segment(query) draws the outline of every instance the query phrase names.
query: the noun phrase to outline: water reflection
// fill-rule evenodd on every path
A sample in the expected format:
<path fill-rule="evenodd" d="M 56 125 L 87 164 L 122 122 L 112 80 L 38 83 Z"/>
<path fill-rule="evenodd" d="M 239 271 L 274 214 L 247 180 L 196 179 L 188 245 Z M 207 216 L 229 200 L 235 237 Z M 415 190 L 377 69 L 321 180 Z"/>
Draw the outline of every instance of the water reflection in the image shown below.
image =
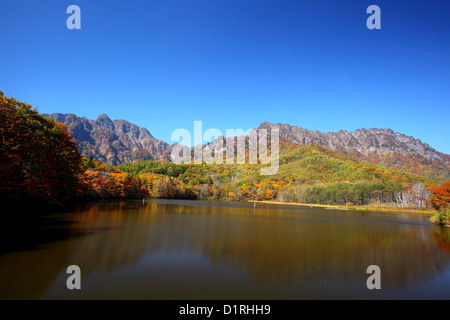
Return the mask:
<path fill-rule="evenodd" d="M 70 224 L 52 228 L 64 230 L 67 236 L 36 250 L 4 253 L 0 257 L 0 283 L 3 290 L 1 298 L 74 298 L 210 299 L 219 298 L 230 299 L 277 298 L 286 299 L 309 298 L 357 298 L 368 291 L 365 287 L 367 265 L 377 264 L 382 270 L 383 291 L 376 298 L 407 297 L 425 283 L 437 297 L 450 297 L 450 290 L 433 284 L 438 280 L 449 285 L 450 238 L 448 229 L 428 225 L 425 217 L 333 211 L 275 206 L 258 208 L 243 204 L 161 200 L 143 203 L 138 201 L 104 202 L 81 209 L 75 213 L 58 217 L 70 220 Z M 65 288 L 65 268 L 71 264 L 78 264 L 82 270 L 84 289 L 74 295 Z"/>
<path fill-rule="evenodd" d="M 437 228 L 433 231 L 433 235 L 436 242 L 439 248 L 444 251 L 450 253 L 450 229 L 446 227 L 442 226 Z"/>

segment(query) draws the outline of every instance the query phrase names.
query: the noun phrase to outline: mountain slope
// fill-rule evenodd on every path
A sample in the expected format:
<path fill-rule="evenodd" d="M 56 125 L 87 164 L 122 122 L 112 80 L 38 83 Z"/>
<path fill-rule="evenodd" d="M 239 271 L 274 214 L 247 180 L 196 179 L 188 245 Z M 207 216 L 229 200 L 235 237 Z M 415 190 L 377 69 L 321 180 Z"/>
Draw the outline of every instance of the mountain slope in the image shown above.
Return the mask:
<path fill-rule="evenodd" d="M 348 150 L 355 150 L 362 153 L 390 154 L 394 153 L 405 154 L 416 154 L 430 160 L 435 160 L 444 161 L 442 154 L 438 152 L 427 144 L 422 142 L 418 139 L 395 132 L 390 129 L 359 129 L 353 132 L 344 131 L 323 133 L 318 131 L 312 131 L 296 126 L 292 126 L 288 124 L 273 124 L 265 122 L 260 125 L 259 129 L 276 129 L 280 130 L 280 136 L 294 143 L 302 145 L 315 144 L 323 146 L 331 150 L 342 148 Z"/>
<path fill-rule="evenodd" d="M 450 155 L 441 153 L 417 139 L 395 132 L 390 129 L 360 129 L 353 132 L 344 131 L 323 133 L 285 124 L 264 122 L 256 129 L 278 129 L 280 133 L 280 138 L 296 145 L 304 146 L 309 145 L 318 145 L 332 151 L 334 155 L 342 154 L 353 159 L 404 171 L 436 181 L 450 179 Z M 124 120 L 112 120 L 105 114 L 101 115 L 95 120 L 91 120 L 71 114 L 56 114 L 44 115 L 65 124 L 71 134 L 76 140 L 80 153 L 87 158 L 92 157 L 98 160 L 115 165 L 143 160 L 171 161 L 170 154 L 173 147 L 167 143 L 154 138 L 147 129 L 139 127 Z M 220 138 L 203 146 L 208 149 L 221 142 Z M 237 139 L 227 138 L 228 141 Z M 248 138 L 246 142 L 248 152 Z M 284 151 L 280 147 L 281 155 Z"/>
<path fill-rule="evenodd" d="M 391 168 L 396 168 L 400 169 L 435 180 L 443 180 L 450 179 L 450 155 L 444 154 L 437 151 L 427 144 L 422 142 L 418 139 L 395 132 L 390 129 L 359 129 L 353 132 L 344 131 L 323 133 L 318 131 L 312 131 L 296 126 L 292 126 L 288 124 L 272 124 L 268 122 L 263 122 L 258 129 L 278 129 L 280 133 L 280 137 L 299 145 L 319 145 L 336 152 L 348 155 L 355 159 L 382 165 Z"/>
<path fill-rule="evenodd" d="M 400 168 L 388 168 L 382 165 L 372 163 L 335 150 L 334 151 L 319 145 L 310 145 L 302 146 L 288 141 L 280 137 L 280 174 L 283 174 L 305 179 L 306 181 L 337 182 L 345 181 L 350 182 L 373 181 L 393 181 L 397 183 L 420 182 L 426 182 L 422 176 L 410 173 Z"/>
<path fill-rule="evenodd" d="M 68 129 L 70 134 L 75 138 L 79 151 L 84 157 L 91 157 L 95 159 L 115 165 L 138 160 L 170 160 L 170 145 L 153 137 L 147 129 L 139 127 L 124 120 L 112 120 L 105 114 L 100 115 L 96 120 L 91 120 L 71 114 L 65 114 L 56 113 L 52 114 L 44 114 L 44 116 L 52 118 L 56 121 L 63 123 Z"/>
<path fill-rule="evenodd" d="M 348 205 L 346 204 L 366 205 L 370 203 L 380 205 L 399 205 L 405 191 L 408 196 L 411 189 L 421 191 L 420 198 L 426 200 L 429 194 L 424 184 L 428 183 L 427 179 L 396 169 L 392 169 L 355 159 L 350 156 L 316 145 L 299 146 L 280 137 L 280 166 L 278 172 L 271 176 L 259 175 L 262 165 L 238 164 L 223 165 L 219 164 L 177 164 L 166 162 L 146 161 L 124 164 L 118 168 L 124 172 L 139 176 L 141 181 L 146 181 L 151 196 L 165 198 L 186 198 L 240 200 L 254 201 L 261 200 Z M 424 201 L 415 203 L 411 197 L 410 206 L 422 206 Z"/>

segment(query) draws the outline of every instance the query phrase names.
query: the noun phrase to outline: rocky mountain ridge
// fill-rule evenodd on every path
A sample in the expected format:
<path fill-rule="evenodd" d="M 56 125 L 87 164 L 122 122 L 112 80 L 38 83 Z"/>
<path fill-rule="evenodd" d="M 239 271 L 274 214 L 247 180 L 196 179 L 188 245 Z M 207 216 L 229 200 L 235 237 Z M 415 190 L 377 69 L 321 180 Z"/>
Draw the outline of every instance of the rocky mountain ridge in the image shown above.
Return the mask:
<path fill-rule="evenodd" d="M 355 150 L 363 154 L 374 153 L 380 155 L 384 155 L 397 153 L 403 155 L 409 154 L 414 155 L 418 155 L 431 161 L 435 160 L 440 161 L 450 161 L 449 156 L 439 152 L 427 144 L 422 142 L 418 139 L 396 132 L 390 129 L 379 129 L 375 128 L 369 129 L 359 129 L 353 132 L 341 130 L 337 132 L 329 132 L 325 133 L 317 131 L 308 130 L 301 127 L 278 123 L 272 124 L 268 122 L 263 122 L 258 129 L 278 129 L 281 137 L 295 144 L 304 145 L 314 144 L 323 146 L 331 150 L 341 149 L 348 150 Z"/>
<path fill-rule="evenodd" d="M 53 113 L 44 115 L 64 124 L 76 141 L 80 153 L 87 158 L 91 157 L 95 159 L 115 165 L 127 162 L 131 162 L 139 160 L 170 160 L 170 151 L 171 147 L 168 143 L 154 138 L 146 128 L 140 127 L 124 120 L 112 120 L 105 114 L 100 115 L 96 120 L 90 120 L 84 117 L 79 117 L 74 114 L 69 114 Z"/>
<path fill-rule="evenodd" d="M 324 133 L 286 124 L 264 122 L 256 129 L 278 129 L 281 138 L 295 144 L 302 145 L 316 144 L 338 152 L 345 153 L 357 159 L 384 165 L 388 167 L 399 167 L 418 174 L 427 172 L 428 177 L 450 177 L 450 155 L 441 153 L 420 140 L 394 131 L 390 129 L 359 129 L 353 132 L 343 130 Z M 174 146 L 153 137 L 147 129 L 133 124 L 124 120 L 112 120 L 105 114 L 100 115 L 96 120 L 90 120 L 84 117 L 79 117 L 74 114 L 56 114 L 44 115 L 65 124 L 71 135 L 75 138 L 80 153 L 86 158 L 92 157 L 98 160 L 115 165 L 143 160 L 171 161 L 171 151 Z M 219 141 L 214 141 L 203 146 L 207 149 Z"/>

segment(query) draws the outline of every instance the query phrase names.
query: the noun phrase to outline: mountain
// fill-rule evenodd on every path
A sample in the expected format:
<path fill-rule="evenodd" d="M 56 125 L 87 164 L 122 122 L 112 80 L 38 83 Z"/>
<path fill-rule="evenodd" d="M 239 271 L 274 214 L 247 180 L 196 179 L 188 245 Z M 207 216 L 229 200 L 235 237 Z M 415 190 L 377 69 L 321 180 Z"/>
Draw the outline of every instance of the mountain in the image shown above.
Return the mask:
<path fill-rule="evenodd" d="M 286 124 L 264 122 L 255 130 L 265 129 L 270 136 L 271 129 L 278 129 L 280 136 L 280 158 L 286 154 L 288 144 L 281 145 L 282 140 L 299 147 L 313 145 L 323 147 L 327 150 L 332 151 L 333 157 L 352 159 L 357 162 L 364 162 L 403 171 L 435 181 L 450 180 L 450 155 L 439 152 L 420 140 L 394 131 L 390 129 L 359 129 L 353 132 L 344 131 L 324 133 Z M 221 137 L 203 146 L 209 149 L 220 150 Z M 236 153 L 236 138 L 227 138 L 226 141 L 234 144 L 230 151 Z M 226 143 L 223 149 L 228 150 L 232 144 Z M 249 140 L 247 136 L 245 142 L 248 151 Z M 298 162 L 292 166 L 302 163 Z"/>
<path fill-rule="evenodd" d="M 296 126 L 292 126 L 288 124 L 273 124 L 265 122 L 260 125 L 258 129 L 264 129 L 268 130 L 275 129 L 279 129 L 280 137 L 298 145 L 319 145 L 331 150 L 344 154 L 352 156 L 353 158 L 389 167 L 402 169 L 412 173 L 421 175 L 434 180 L 450 179 L 450 156 L 437 151 L 433 148 L 417 139 L 394 131 L 390 129 L 359 129 L 353 132 L 343 131 L 322 133 L 322 132 L 309 130 Z"/>
<path fill-rule="evenodd" d="M 391 168 L 403 170 L 435 181 L 450 179 L 450 155 L 441 153 L 420 140 L 394 131 L 390 129 L 359 129 L 353 132 L 343 131 L 324 133 L 286 124 L 264 122 L 256 129 L 278 129 L 280 133 L 280 138 L 298 146 L 316 145 L 324 147 L 336 154 L 340 154 L 350 157 L 356 161 L 363 161 Z M 43 115 L 65 124 L 71 134 L 75 139 L 80 152 L 86 158 L 92 157 L 98 160 L 116 165 L 143 160 L 171 161 L 170 155 L 173 147 L 167 143 L 153 137 L 147 129 L 135 125 L 124 120 L 112 120 L 105 114 L 100 115 L 96 120 L 91 120 L 71 114 L 54 113 Z M 205 150 L 222 141 L 218 139 L 204 145 Z M 280 156 L 284 151 L 280 149 Z M 245 143 L 248 147 L 248 138 Z"/>
<path fill-rule="evenodd" d="M 87 158 L 92 157 L 95 159 L 115 165 L 127 162 L 132 162 L 138 160 L 170 160 L 170 154 L 171 146 L 167 143 L 153 137 L 147 129 L 135 125 L 124 120 L 112 120 L 105 114 L 100 115 L 96 120 L 90 120 L 84 117 L 79 117 L 74 114 L 66 114 L 56 113 L 43 115 L 64 124 L 76 141 L 80 153 Z"/>
<path fill-rule="evenodd" d="M 312 131 L 296 126 L 292 126 L 288 124 L 272 124 L 268 122 L 263 122 L 258 129 L 276 129 L 280 130 L 280 137 L 284 137 L 287 140 L 297 144 L 304 145 L 314 144 L 323 146 L 331 150 L 339 149 L 354 150 L 364 154 L 372 153 L 381 154 L 389 154 L 398 153 L 403 155 L 408 154 L 416 154 L 430 160 L 444 161 L 445 155 L 438 152 L 427 144 L 423 143 L 419 140 L 403 134 L 394 132 L 390 129 L 359 129 L 353 132 L 343 131 L 323 133 L 318 131 Z"/>

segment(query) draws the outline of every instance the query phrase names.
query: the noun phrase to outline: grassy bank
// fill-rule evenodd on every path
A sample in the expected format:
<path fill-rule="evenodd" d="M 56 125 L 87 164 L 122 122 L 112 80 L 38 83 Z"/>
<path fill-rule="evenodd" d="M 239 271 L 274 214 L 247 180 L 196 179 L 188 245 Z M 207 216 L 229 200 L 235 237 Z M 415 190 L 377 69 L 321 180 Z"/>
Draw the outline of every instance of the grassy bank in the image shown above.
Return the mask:
<path fill-rule="evenodd" d="M 314 204 L 296 203 L 283 202 L 271 201 L 255 201 L 258 203 L 277 204 L 298 206 L 309 207 L 317 207 L 326 209 L 345 210 L 373 211 L 378 211 L 400 213 L 409 213 L 426 215 L 430 216 L 436 213 L 436 211 L 432 209 L 425 209 L 403 208 L 398 208 L 384 207 L 365 205 L 367 206 L 353 206 L 331 205 Z"/>

